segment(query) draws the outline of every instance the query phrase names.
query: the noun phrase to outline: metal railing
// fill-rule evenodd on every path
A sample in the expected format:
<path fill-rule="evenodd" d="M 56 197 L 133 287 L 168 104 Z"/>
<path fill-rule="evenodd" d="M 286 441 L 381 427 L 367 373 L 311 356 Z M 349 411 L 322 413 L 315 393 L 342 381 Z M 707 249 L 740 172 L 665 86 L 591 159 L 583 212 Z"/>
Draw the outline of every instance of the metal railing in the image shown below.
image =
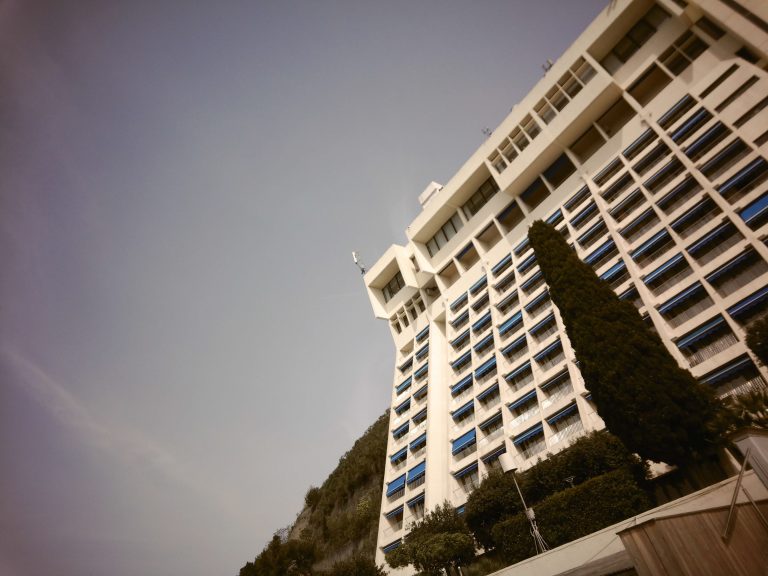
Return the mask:
<path fill-rule="evenodd" d="M 504 427 L 500 425 L 500 427 L 481 438 L 478 443 L 478 447 L 482 448 L 486 446 L 502 435 L 504 431 Z"/>
<path fill-rule="evenodd" d="M 407 436 L 411 439 L 418 437 L 426 428 L 426 424 L 427 424 L 426 420 L 417 425 L 411 430 Z"/>
<path fill-rule="evenodd" d="M 694 352 L 686 355 L 691 367 L 695 366 L 726 350 L 738 342 L 737 337 L 731 332 L 727 332 L 709 343 L 699 348 Z"/>
<path fill-rule="evenodd" d="M 536 405 L 515 417 L 509 423 L 510 428 L 514 428 L 536 416 L 540 413 L 538 403 Z"/>
<path fill-rule="evenodd" d="M 545 451 L 546 447 L 546 442 L 542 436 L 538 441 L 534 442 L 522 449 L 520 453 L 523 458 L 527 460 Z"/>
<path fill-rule="evenodd" d="M 750 379 L 732 382 L 726 387 L 719 388 L 718 398 L 722 399 L 731 395 L 735 396 L 750 392 L 757 392 L 768 388 L 764 379 L 759 375 Z"/>
<path fill-rule="evenodd" d="M 573 387 L 569 381 L 560 386 L 559 386 L 549 394 L 546 398 L 541 401 L 541 408 L 545 410 L 573 393 Z"/>
<path fill-rule="evenodd" d="M 580 419 L 568 425 L 550 437 L 550 445 L 554 446 L 554 445 L 578 434 L 584 430 L 584 426 Z"/>

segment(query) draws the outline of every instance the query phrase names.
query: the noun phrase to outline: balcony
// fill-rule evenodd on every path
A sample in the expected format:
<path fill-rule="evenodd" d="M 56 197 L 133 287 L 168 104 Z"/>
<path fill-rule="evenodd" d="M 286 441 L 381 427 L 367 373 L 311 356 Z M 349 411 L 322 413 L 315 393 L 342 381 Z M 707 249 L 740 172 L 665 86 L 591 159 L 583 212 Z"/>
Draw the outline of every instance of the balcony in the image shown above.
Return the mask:
<path fill-rule="evenodd" d="M 561 429 L 550 437 L 550 445 L 553 446 L 568 439 L 580 434 L 584 429 L 583 424 L 580 419 L 566 425 Z"/>

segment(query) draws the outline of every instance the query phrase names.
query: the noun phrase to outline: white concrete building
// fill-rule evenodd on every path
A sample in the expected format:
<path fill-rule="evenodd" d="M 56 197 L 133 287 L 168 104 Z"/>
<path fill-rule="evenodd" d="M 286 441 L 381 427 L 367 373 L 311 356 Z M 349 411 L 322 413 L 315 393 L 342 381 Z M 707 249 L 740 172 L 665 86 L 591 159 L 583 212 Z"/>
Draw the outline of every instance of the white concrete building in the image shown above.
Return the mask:
<path fill-rule="evenodd" d="M 420 197 L 422 209 L 407 230 L 407 245 L 392 245 L 364 277 L 375 315 L 388 321 L 397 351 L 393 376 L 391 426 L 376 562 L 398 544 L 411 522 L 447 499 L 460 508 L 483 475 L 505 451 L 522 469 L 567 446 L 577 435 L 603 427 L 582 380 L 558 311 L 552 304 L 526 235 L 529 224 L 539 218 L 552 223 L 621 298 L 632 301 L 681 365 L 722 394 L 751 386 L 765 387 L 768 373 L 758 366 L 744 343 L 744 325 L 768 307 L 768 89 L 768 4 L 760 0 L 614 0 L 606 8 L 444 187 L 432 182 Z"/>

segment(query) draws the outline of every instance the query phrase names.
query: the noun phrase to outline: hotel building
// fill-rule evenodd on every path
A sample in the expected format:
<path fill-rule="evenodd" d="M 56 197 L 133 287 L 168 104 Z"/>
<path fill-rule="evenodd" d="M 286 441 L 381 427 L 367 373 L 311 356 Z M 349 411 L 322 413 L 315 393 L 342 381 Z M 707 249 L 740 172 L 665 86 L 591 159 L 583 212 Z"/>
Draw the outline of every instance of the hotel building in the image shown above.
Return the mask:
<path fill-rule="evenodd" d="M 768 4 L 760 0 L 614 0 L 604 10 L 444 186 L 432 183 L 419 198 L 422 209 L 406 231 L 406 245 L 392 245 L 364 276 L 375 316 L 387 320 L 395 345 L 390 433 L 378 539 L 377 563 L 384 563 L 384 553 L 398 546 L 410 523 L 446 499 L 459 508 L 501 454 L 507 453 L 521 470 L 565 448 L 578 436 L 605 426 L 592 405 L 557 308 L 553 305 L 526 234 L 530 223 L 540 218 L 552 224 L 619 297 L 633 303 L 650 328 L 657 332 L 679 364 L 720 395 L 766 386 L 768 375 L 745 345 L 745 326 L 768 308 Z"/>

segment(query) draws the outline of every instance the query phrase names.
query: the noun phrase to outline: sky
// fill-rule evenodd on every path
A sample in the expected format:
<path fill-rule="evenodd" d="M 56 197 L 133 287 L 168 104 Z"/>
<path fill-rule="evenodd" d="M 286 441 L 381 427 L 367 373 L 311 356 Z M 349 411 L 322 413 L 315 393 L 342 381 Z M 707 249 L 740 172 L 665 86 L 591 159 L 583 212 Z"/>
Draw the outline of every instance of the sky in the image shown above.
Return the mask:
<path fill-rule="evenodd" d="M 404 230 L 420 211 L 417 198 L 431 180 L 445 183 L 483 141 L 483 128 L 494 128 L 541 77 L 547 57 L 555 61 L 605 5 L 606 0 L 348 0 L 216 0 L 0 0 L 0 576 L 162 576 L 233 575 L 259 552 L 274 532 L 294 521 L 309 485 L 320 485 L 345 451 L 389 405 L 394 352 L 386 322 L 375 319 L 350 251 L 357 250 L 369 266 L 393 243 L 405 242 Z"/>

